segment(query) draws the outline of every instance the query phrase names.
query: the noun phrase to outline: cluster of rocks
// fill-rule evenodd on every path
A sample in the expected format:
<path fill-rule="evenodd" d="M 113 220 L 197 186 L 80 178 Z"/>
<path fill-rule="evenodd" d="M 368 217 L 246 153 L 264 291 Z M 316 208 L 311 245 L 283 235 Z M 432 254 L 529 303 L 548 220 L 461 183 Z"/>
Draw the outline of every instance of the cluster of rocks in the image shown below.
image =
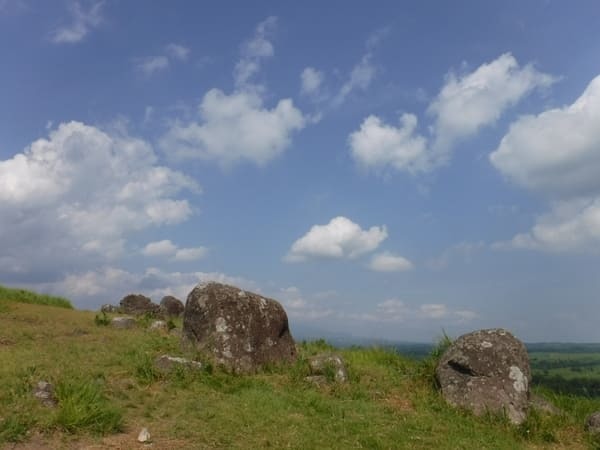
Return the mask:
<path fill-rule="evenodd" d="M 129 294 L 121 299 L 118 306 L 108 304 L 102 305 L 101 312 L 115 314 L 125 314 L 137 317 L 147 315 L 153 317 L 166 319 L 180 317 L 183 315 L 184 305 L 179 299 L 169 295 L 162 298 L 160 304 L 154 304 L 150 298 L 140 294 Z"/>
<path fill-rule="evenodd" d="M 121 300 L 118 311 L 133 315 L 148 314 L 165 317 L 183 316 L 182 348 L 195 350 L 199 354 L 233 373 L 252 373 L 270 364 L 290 364 L 297 360 L 296 346 L 290 331 L 287 314 L 278 301 L 231 286 L 212 282 L 197 285 L 189 294 L 185 306 L 176 297 L 164 297 L 160 305 L 153 304 L 150 299 L 141 295 L 128 295 Z M 543 398 L 530 392 L 531 372 L 527 350 L 521 341 L 504 329 L 486 329 L 463 335 L 451 344 L 442 355 L 436 367 L 436 378 L 443 398 L 451 405 L 468 410 L 477 416 L 488 413 L 505 415 L 512 424 L 523 424 L 531 409 L 550 414 L 561 414 L 560 410 Z M 331 382 L 346 383 L 349 378 L 345 363 L 339 354 L 328 353 L 309 358 L 307 362 L 310 374 L 305 380 L 320 386 Z M 157 370 L 165 372 L 181 367 L 197 371 L 204 367 L 202 363 L 175 356 L 163 355 L 154 360 Z M 586 428 L 594 433 L 600 431 L 600 411 L 587 418 Z M 120 318 L 118 326 L 126 327 L 129 318 Z M 158 329 L 166 325 L 165 321 L 158 321 L 152 326 Z M 113 312 L 112 305 L 106 312 Z"/>

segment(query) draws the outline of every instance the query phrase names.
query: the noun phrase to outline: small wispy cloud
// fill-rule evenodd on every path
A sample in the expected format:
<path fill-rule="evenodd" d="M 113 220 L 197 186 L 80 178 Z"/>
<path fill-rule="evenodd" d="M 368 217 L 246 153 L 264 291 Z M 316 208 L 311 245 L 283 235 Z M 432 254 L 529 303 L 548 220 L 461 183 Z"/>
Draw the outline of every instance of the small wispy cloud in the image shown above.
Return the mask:
<path fill-rule="evenodd" d="M 242 45 L 241 53 L 241 57 L 234 69 L 234 78 L 236 86 L 241 89 L 248 87 L 251 78 L 259 71 L 262 60 L 274 56 L 274 48 L 272 42 L 268 39 L 275 29 L 277 22 L 277 17 L 271 16 L 266 19 L 257 25 L 253 37 Z"/>
<path fill-rule="evenodd" d="M 174 61 L 184 62 L 188 60 L 190 52 L 189 48 L 179 44 L 171 43 L 164 47 L 164 51 L 157 55 L 137 58 L 134 61 L 136 68 L 146 76 L 150 76 L 169 68 Z"/>
<path fill-rule="evenodd" d="M 157 56 L 152 56 L 141 58 L 136 59 L 136 68 L 149 77 L 155 73 L 168 69 L 170 64 L 169 60 L 166 56 L 161 55 Z"/>
<path fill-rule="evenodd" d="M 171 43 L 166 46 L 166 52 L 171 58 L 176 59 L 182 61 L 186 61 L 188 58 L 190 53 L 190 49 L 180 44 Z"/>
<path fill-rule="evenodd" d="M 60 27 L 53 31 L 51 35 L 51 41 L 57 44 L 73 44 L 81 42 L 89 33 L 92 29 L 96 28 L 103 22 L 104 18 L 102 12 L 104 1 L 93 2 L 90 7 L 86 9 L 79 1 L 74 1 L 69 4 L 68 10 L 71 17 L 71 23 Z"/>

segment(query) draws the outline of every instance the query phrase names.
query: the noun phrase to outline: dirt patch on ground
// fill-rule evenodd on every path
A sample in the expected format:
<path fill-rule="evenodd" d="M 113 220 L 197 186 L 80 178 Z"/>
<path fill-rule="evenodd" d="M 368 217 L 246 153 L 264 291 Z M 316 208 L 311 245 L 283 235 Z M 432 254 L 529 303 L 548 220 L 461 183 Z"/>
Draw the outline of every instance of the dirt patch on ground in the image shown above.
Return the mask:
<path fill-rule="evenodd" d="M 8 346 L 16 344 L 14 343 L 16 342 L 8 338 L 0 336 L 0 346 Z"/>
<path fill-rule="evenodd" d="M 411 413 L 415 411 L 414 405 L 411 399 L 408 398 L 404 395 L 399 392 L 393 392 L 386 396 L 383 400 L 384 404 L 395 411 L 405 413 Z"/>
<path fill-rule="evenodd" d="M 198 446 L 194 447 L 191 442 L 183 440 L 171 439 L 153 438 L 151 443 L 145 444 L 137 442 L 137 438 L 138 432 L 133 432 L 121 433 L 100 438 L 95 438 L 71 440 L 67 437 L 59 435 L 50 435 L 34 434 L 25 442 L 9 444 L 5 444 L 0 448 L 3 450 L 106 450 L 104 449 L 117 450 L 149 449 L 158 450 L 174 450 L 195 448 L 199 448 Z"/>

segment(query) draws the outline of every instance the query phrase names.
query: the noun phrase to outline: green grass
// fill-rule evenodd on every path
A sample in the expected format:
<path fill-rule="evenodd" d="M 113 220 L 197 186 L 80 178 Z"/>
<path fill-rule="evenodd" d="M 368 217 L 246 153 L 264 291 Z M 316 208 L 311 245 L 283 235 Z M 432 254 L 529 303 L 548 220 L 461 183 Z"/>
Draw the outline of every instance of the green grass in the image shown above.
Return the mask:
<path fill-rule="evenodd" d="M 123 426 L 121 410 L 106 399 L 103 390 L 101 380 L 86 380 L 62 379 L 56 388 L 56 396 L 58 400 L 58 410 L 52 424 L 58 428 L 70 433 L 85 431 L 101 434 L 113 433 L 121 431 Z"/>
<path fill-rule="evenodd" d="M 208 366 L 202 371 L 175 370 L 168 374 L 157 372 L 153 365 L 154 358 L 164 353 L 192 357 L 196 355 L 182 353 L 177 336 L 152 332 L 141 325 L 133 329 L 121 330 L 94 324 L 95 313 L 12 302 L 0 317 L 0 445 L 40 435 L 47 448 L 79 448 L 94 445 L 98 448 L 135 448 L 137 434 L 143 426 L 150 430 L 155 448 L 182 449 L 213 448 L 380 449 L 486 449 L 593 448 L 594 442 L 583 432 L 583 422 L 587 414 L 600 408 L 600 401 L 545 393 L 565 412 L 564 416 L 552 417 L 534 414 L 521 427 L 513 427 L 501 417 L 476 417 L 447 405 L 431 383 L 435 355 L 422 361 L 406 358 L 390 350 L 375 348 L 335 349 L 323 341 L 299 344 L 299 361 L 290 367 L 272 366 L 255 375 L 236 376 Z M 318 387 L 303 381 L 308 372 L 306 359 L 323 351 L 337 351 L 347 362 L 350 380 L 347 384 Z M 44 407 L 32 396 L 32 387 L 42 379 L 55 385 L 59 404 L 57 408 Z"/>
<path fill-rule="evenodd" d="M 67 299 L 60 297 L 43 294 L 40 294 L 27 290 L 15 288 L 10 288 L 0 285 L 0 302 L 12 302 L 43 305 L 53 306 L 70 309 L 73 309 L 71 302 Z M 7 309 L 5 304 L 4 308 L 0 309 L 0 312 Z M 0 307 L 3 305 L 0 303 Z"/>

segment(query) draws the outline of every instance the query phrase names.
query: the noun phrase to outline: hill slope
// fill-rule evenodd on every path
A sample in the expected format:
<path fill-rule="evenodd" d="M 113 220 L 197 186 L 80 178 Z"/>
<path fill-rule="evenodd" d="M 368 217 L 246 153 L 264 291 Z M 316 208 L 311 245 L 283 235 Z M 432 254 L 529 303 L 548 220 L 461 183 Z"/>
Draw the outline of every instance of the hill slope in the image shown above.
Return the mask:
<path fill-rule="evenodd" d="M 453 449 L 588 448 L 594 445 L 583 432 L 582 425 L 585 415 L 600 408 L 599 402 L 571 397 L 557 397 L 553 399 L 567 414 L 562 417 L 543 417 L 536 414 L 523 426 L 514 428 L 498 417 L 476 418 L 447 406 L 432 386 L 432 361 L 417 362 L 389 351 L 359 348 L 340 350 L 347 363 L 351 379 L 348 384 L 317 387 L 303 381 L 308 372 L 304 359 L 292 368 L 275 368 L 253 376 L 232 376 L 209 367 L 200 373 L 178 371 L 164 376 L 153 368 L 154 357 L 165 353 L 181 355 L 178 336 L 150 331 L 142 321 L 136 329 L 122 330 L 95 324 L 95 313 L 4 300 L 0 299 L 0 447 L 15 448 L 137 448 L 136 436 L 143 426 L 152 433 L 153 449 L 232 448 L 362 448 Z M 55 386 L 59 404 L 55 409 L 43 406 L 32 396 L 32 388 L 40 380 L 49 381 Z M 330 349 L 324 342 L 301 344 L 300 352 L 303 357 Z"/>

